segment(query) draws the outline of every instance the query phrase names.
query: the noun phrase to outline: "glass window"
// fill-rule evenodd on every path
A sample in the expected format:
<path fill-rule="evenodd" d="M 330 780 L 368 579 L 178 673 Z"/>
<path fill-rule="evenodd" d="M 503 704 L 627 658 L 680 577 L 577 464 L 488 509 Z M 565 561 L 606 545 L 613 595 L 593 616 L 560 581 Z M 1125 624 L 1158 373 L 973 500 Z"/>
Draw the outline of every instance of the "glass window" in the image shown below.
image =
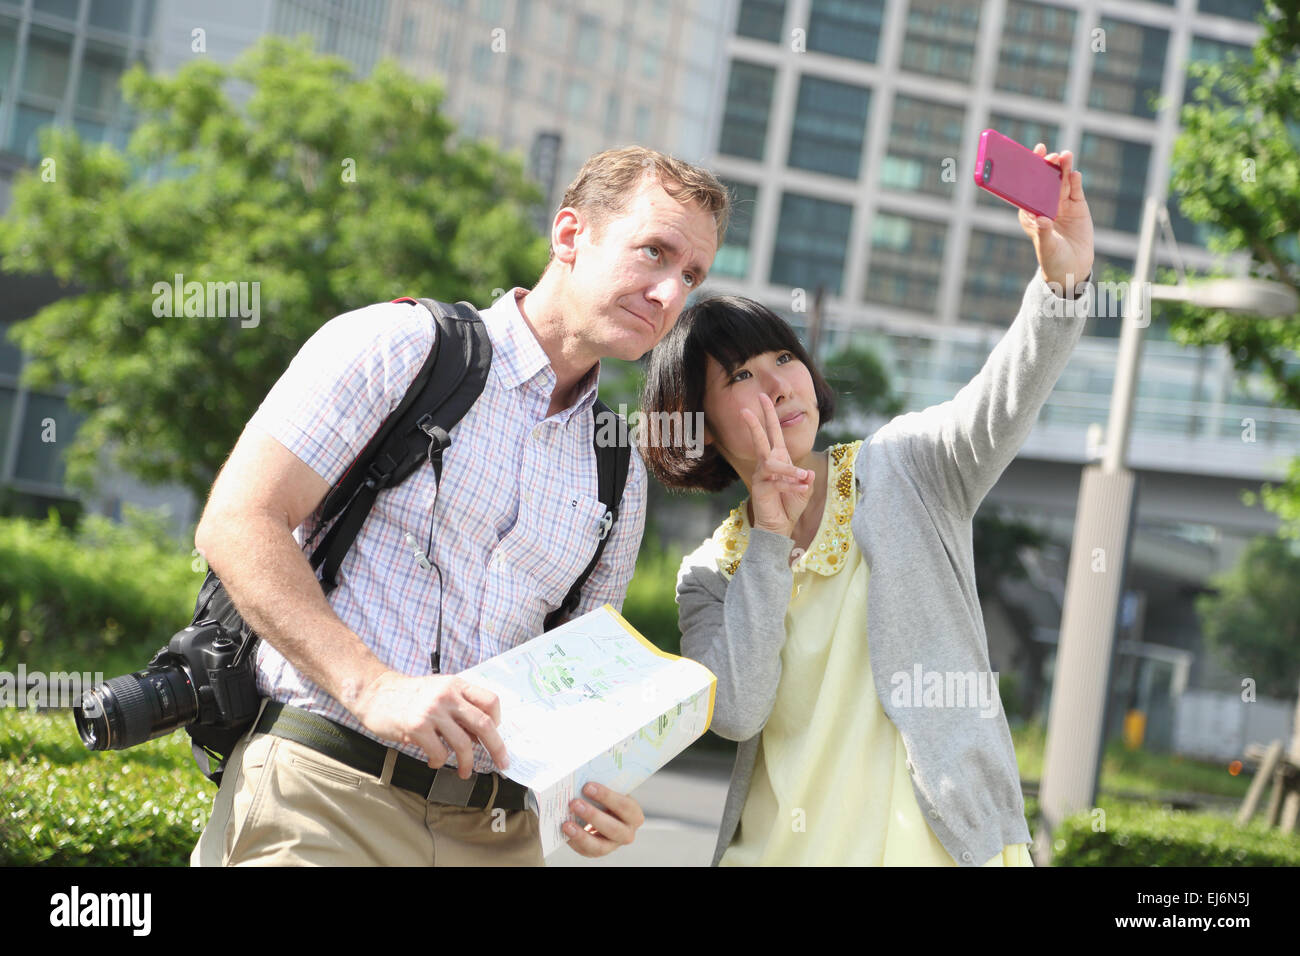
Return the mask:
<path fill-rule="evenodd" d="M 586 110 L 590 92 L 590 86 L 583 80 L 575 79 L 569 83 L 567 90 L 567 100 L 566 107 L 569 114 L 576 118 L 582 117 Z"/>
<path fill-rule="evenodd" d="M 1155 115 L 1154 101 L 1160 92 L 1168 40 L 1168 31 L 1126 22 L 1103 16 L 1100 22 L 1105 34 L 1105 52 L 1093 56 L 1093 71 L 1088 103 L 1091 108 L 1123 113 L 1152 119 Z"/>
<path fill-rule="evenodd" d="M 18 375 L 22 361 L 22 352 L 8 337 L 12 324 L 0 319 L 0 375 Z M 4 445 L 0 445 L 1 451 Z"/>
<path fill-rule="evenodd" d="M 517 27 L 521 32 L 529 29 L 531 22 L 532 6 L 533 0 L 515 0 L 515 22 Z"/>
<path fill-rule="evenodd" d="M 491 71 L 493 54 L 488 46 L 484 44 L 478 44 L 474 48 L 471 59 L 471 70 L 475 79 L 484 80 L 488 77 Z"/>
<path fill-rule="evenodd" d="M 0 17 L 0 95 L 7 90 L 16 54 L 16 44 L 17 22 Z M 0 102 L 4 99 L 0 96 Z"/>
<path fill-rule="evenodd" d="M 809 50 L 872 62 L 876 62 L 884 14 L 884 0 L 812 0 L 807 33 L 807 46 Z"/>
<path fill-rule="evenodd" d="M 12 421 L 14 407 L 16 403 L 16 389 L 0 385 L 0 478 L 3 478 L 7 471 L 6 466 L 6 459 L 10 434 L 14 426 Z"/>
<path fill-rule="evenodd" d="M 503 9 L 503 0 L 481 0 L 480 7 L 480 14 L 482 18 L 493 21 L 499 21 L 502 15 Z"/>
<path fill-rule="evenodd" d="M 758 160 L 762 159 L 773 90 L 775 69 L 741 61 L 732 61 L 728 90 L 718 149 L 720 153 Z"/>
<path fill-rule="evenodd" d="M 824 286 L 829 294 L 839 295 L 851 223 L 852 207 L 846 204 L 790 193 L 783 193 L 781 203 L 780 218 L 770 271 L 770 283 L 806 289 L 810 295 L 820 286 Z"/>
<path fill-rule="evenodd" d="M 887 188 L 916 191 L 943 196 L 953 196 L 957 176 L 963 164 L 959 163 L 964 112 L 962 108 L 918 99 L 900 94 L 895 97 L 887 155 L 882 171 L 881 184 Z"/>
<path fill-rule="evenodd" d="M 651 109 L 643 104 L 639 104 L 635 109 L 634 124 L 634 138 L 638 143 L 647 143 L 651 137 Z"/>
<path fill-rule="evenodd" d="M 717 252 L 711 271 L 714 274 L 744 278 L 748 275 L 749 268 L 752 222 L 757 200 L 757 186 L 720 177 L 720 181 L 728 190 L 731 197 L 731 211 L 724 243 Z"/>
<path fill-rule="evenodd" d="M 125 50 L 88 41 L 84 50 L 78 84 L 76 103 L 77 108 L 95 110 L 105 113 L 112 113 L 120 101 L 120 79 L 126 68 Z"/>
<path fill-rule="evenodd" d="M 999 63 L 994 84 L 998 89 L 1025 94 L 1037 98 L 1064 101 L 1066 97 L 1071 45 L 1076 18 L 1076 12 L 1019 0 L 1010 0 L 999 45 Z"/>
<path fill-rule="evenodd" d="M 508 61 L 507 70 L 507 82 L 509 89 L 517 91 L 523 89 L 525 85 L 526 65 L 521 57 L 517 55 L 511 55 Z"/>
<path fill-rule="evenodd" d="M 651 41 L 642 50 L 642 78 L 649 80 L 654 80 L 658 78 L 662 54 L 660 44 Z"/>
<path fill-rule="evenodd" d="M 1094 260 L 1094 280 L 1096 284 L 1092 309 L 1082 335 L 1111 338 L 1118 338 L 1121 332 L 1124 303 L 1124 294 L 1133 276 L 1134 263 L 1132 259 L 1100 253 L 1096 253 Z M 1090 375 L 1089 380 L 1077 386 L 1078 390 L 1097 389 L 1109 393 L 1114 378 L 1108 377 L 1105 382 L 1094 381 Z"/>
<path fill-rule="evenodd" d="M 932 314 L 935 308 L 942 275 L 943 259 L 947 228 L 945 224 L 878 211 L 872 224 L 872 250 L 864 300 Z"/>
<path fill-rule="evenodd" d="M 29 391 L 18 444 L 18 455 L 14 472 L 16 478 L 52 485 L 61 485 L 65 466 L 62 451 L 71 441 L 82 418 L 71 413 L 62 398 Z M 54 422 L 53 441 L 43 440 L 48 436 L 47 419 Z"/>
<path fill-rule="evenodd" d="M 1193 36 L 1188 58 L 1188 62 L 1222 63 L 1234 58 L 1249 63 L 1252 59 L 1252 52 L 1249 46 L 1220 41 L 1198 36 Z M 1183 99 L 1184 104 L 1195 103 L 1195 90 L 1204 82 L 1201 78 L 1193 77 L 1188 70 L 1186 75 Z M 1216 98 L 1224 98 L 1224 93 L 1215 91 Z"/>
<path fill-rule="evenodd" d="M 788 166 L 855 179 L 858 175 L 870 98 L 870 89 L 804 75 L 801 79 L 788 156 Z"/>
<path fill-rule="evenodd" d="M 36 11 L 63 17 L 74 21 L 78 18 L 79 0 L 33 0 L 33 7 Z"/>
<path fill-rule="evenodd" d="M 1149 144 L 1118 139 L 1085 132 L 1081 141 L 1077 166 L 1086 176 L 1089 207 L 1096 226 L 1137 233 L 1144 199 L 1151 148 Z"/>
<path fill-rule="evenodd" d="M 972 229 L 967 257 L 960 318 L 964 321 L 1009 326 L 1018 313 L 1026 285 L 1035 273 L 1037 261 L 1032 243 L 1023 234 L 1005 235 Z"/>
<path fill-rule="evenodd" d="M 908 11 L 901 65 L 903 69 L 967 82 L 971 77 L 980 13 L 980 3 L 976 0 L 911 0 Z"/>
<path fill-rule="evenodd" d="M 55 116 L 54 112 L 20 105 L 16 110 L 10 144 L 11 150 L 25 157 L 28 161 L 33 162 L 39 159 L 39 130 L 54 123 Z"/>
<path fill-rule="evenodd" d="M 1201 13 L 1213 14 L 1243 20 L 1256 21 L 1265 10 L 1264 0 L 1198 0 L 1198 8 Z"/>
<path fill-rule="evenodd" d="M 600 21 L 594 16 L 587 14 L 583 14 L 578 21 L 576 52 L 578 60 L 589 65 L 595 64 L 599 56 Z"/>
<path fill-rule="evenodd" d="M 621 110 L 621 100 L 618 94 L 611 91 L 607 95 L 604 124 L 604 130 L 607 135 L 613 135 L 618 128 Z"/>
<path fill-rule="evenodd" d="M 69 74 L 72 38 L 69 34 L 33 27 L 30 32 L 21 87 L 23 92 L 59 100 L 63 97 Z"/>
<path fill-rule="evenodd" d="M 1032 150 L 1037 143 L 1041 142 L 1047 146 L 1048 152 L 1060 151 L 1061 147 L 1059 129 L 1056 125 L 1012 116 L 1008 114 L 992 113 L 989 118 L 988 126 Z M 976 204 L 993 207 L 1014 208 L 998 197 L 981 188 L 976 188 Z M 1088 196 L 1091 201 L 1091 186 L 1088 186 Z"/>
<path fill-rule="evenodd" d="M 131 0 L 90 0 L 89 23 L 93 26 L 129 34 L 131 27 L 132 9 L 134 5 Z"/>
<path fill-rule="evenodd" d="M 781 43 L 785 9 L 785 0 L 741 0 L 736 29 L 738 35 L 775 43 Z"/>

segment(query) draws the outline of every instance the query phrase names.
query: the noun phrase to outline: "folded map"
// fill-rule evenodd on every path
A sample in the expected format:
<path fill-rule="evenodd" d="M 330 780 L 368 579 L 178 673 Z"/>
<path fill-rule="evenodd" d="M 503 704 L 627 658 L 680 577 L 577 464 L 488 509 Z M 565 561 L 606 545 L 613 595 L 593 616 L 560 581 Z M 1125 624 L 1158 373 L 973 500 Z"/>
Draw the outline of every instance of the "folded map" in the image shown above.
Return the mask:
<path fill-rule="evenodd" d="M 717 678 L 702 664 L 657 649 L 608 604 L 457 675 L 499 696 L 502 720 L 498 728 L 510 758 L 504 775 L 529 788 L 529 805 L 538 815 L 544 856 L 567 841 L 560 825 L 573 817 L 568 805 L 591 780 L 624 794 L 631 791 L 708 730 L 713 711 Z"/>

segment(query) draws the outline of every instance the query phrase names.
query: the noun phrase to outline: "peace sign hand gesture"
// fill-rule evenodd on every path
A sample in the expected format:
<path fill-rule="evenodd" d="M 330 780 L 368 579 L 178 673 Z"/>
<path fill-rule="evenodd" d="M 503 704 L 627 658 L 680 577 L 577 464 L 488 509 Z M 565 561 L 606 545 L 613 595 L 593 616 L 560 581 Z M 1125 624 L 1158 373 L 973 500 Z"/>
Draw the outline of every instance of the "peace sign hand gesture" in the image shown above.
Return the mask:
<path fill-rule="evenodd" d="M 760 398 L 764 420 L 762 425 L 749 409 L 742 409 L 741 414 L 751 433 L 757 465 L 751 483 L 751 498 L 755 527 L 792 538 L 794 529 L 809 501 L 813 490 L 814 471 L 794 467 L 786 448 L 778 415 L 769 396 L 761 393 Z"/>

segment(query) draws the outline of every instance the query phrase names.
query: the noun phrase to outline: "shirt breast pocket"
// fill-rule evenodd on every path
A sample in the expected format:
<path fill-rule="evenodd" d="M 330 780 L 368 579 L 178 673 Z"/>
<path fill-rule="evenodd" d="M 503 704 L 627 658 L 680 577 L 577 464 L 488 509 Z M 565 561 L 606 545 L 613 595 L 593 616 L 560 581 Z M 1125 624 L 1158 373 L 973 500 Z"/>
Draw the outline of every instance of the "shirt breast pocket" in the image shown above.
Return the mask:
<path fill-rule="evenodd" d="M 573 584 L 595 554 L 607 509 L 598 498 L 570 493 L 560 501 L 542 504 L 525 498 L 521 503 L 519 522 L 511 538 L 510 562 L 535 593 L 552 608 L 558 607 Z"/>

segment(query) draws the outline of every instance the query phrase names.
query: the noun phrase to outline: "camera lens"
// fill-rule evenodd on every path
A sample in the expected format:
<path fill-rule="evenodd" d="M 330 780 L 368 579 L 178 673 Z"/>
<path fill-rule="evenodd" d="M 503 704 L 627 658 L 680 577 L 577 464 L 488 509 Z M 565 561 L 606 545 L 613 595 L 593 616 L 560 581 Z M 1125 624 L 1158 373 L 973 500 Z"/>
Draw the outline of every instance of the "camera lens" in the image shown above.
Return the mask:
<path fill-rule="evenodd" d="M 124 749 L 166 734 L 191 722 L 197 714 L 197 703 L 189 676 L 181 666 L 170 665 L 154 670 L 149 670 L 114 678 L 86 692 L 80 705 L 74 709 L 74 719 L 83 743 L 91 750 Z"/>
<path fill-rule="evenodd" d="M 986 160 L 983 171 L 983 179 L 987 182 L 991 176 L 992 164 L 991 160 Z"/>

